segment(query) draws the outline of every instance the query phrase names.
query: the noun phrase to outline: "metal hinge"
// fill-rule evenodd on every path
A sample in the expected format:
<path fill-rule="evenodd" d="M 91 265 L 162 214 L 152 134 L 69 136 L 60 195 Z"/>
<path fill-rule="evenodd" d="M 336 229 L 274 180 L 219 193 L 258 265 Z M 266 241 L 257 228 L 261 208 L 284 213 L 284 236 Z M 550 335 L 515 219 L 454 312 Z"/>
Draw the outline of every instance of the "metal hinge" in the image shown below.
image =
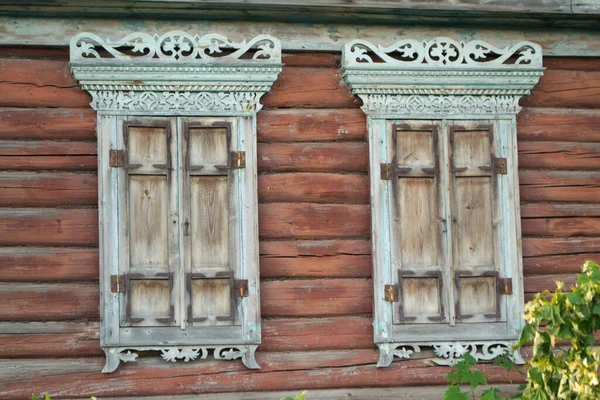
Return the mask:
<path fill-rule="evenodd" d="M 126 154 L 124 150 L 117 150 L 111 149 L 109 152 L 109 166 L 112 167 L 117 167 L 117 168 L 125 166 L 127 162 L 126 159 Z"/>
<path fill-rule="evenodd" d="M 115 275 L 111 275 L 111 293 L 125 293 L 125 290 L 126 286 L 124 276 Z"/>
<path fill-rule="evenodd" d="M 398 286 L 396 285 L 385 285 L 384 290 L 384 298 L 386 302 L 397 302 L 398 300 Z"/>
<path fill-rule="evenodd" d="M 510 278 L 500 278 L 499 281 L 499 291 L 501 295 L 511 295 L 513 294 L 513 290 L 512 279 Z"/>
<path fill-rule="evenodd" d="M 380 164 L 381 178 L 383 180 L 391 180 L 392 176 L 392 165 L 388 163 L 382 163 Z"/>
<path fill-rule="evenodd" d="M 230 155 L 231 163 L 231 168 L 236 169 L 240 169 L 245 168 L 246 165 L 245 160 L 245 152 L 241 151 L 240 152 L 234 151 L 232 151 Z"/>
<path fill-rule="evenodd" d="M 248 280 L 235 280 L 235 292 L 238 297 L 248 297 Z"/>
<path fill-rule="evenodd" d="M 495 158 L 495 169 L 498 174 L 506 175 L 507 173 L 507 159 L 505 158 Z"/>

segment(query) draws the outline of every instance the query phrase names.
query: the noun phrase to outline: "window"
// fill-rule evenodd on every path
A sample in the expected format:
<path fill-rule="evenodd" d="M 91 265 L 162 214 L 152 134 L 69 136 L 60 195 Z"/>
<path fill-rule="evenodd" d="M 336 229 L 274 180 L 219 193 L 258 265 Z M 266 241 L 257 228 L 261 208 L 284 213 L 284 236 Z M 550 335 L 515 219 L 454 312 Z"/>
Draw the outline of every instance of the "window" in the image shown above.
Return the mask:
<path fill-rule="evenodd" d="M 342 74 L 352 89 L 363 101 L 363 109 L 368 117 L 374 280 L 374 339 L 380 350 L 379 367 L 389 366 L 394 357 L 407 358 L 427 347 L 432 348 L 438 364 L 450 364 L 468 351 L 477 359 L 491 359 L 507 350 L 522 328 L 523 299 L 515 117 L 519 110 L 518 99 L 528 93 L 542 74 L 540 46 L 524 41 L 508 49 L 499 49 L 480 41 L 461 43 L 448 38 L 437 38 L 428 42 L 406 39 L 387 48 L 356 40 L 344 46 Z"/>
<path fill-rule="evenodd" d="M 234 43 L 219 35 L 195 36 L 175 30 L 159 37 L 136 32 L 120 41 L 110 42 L 88 33 L 78 35 L 71 40 L 71 68 L 77 80 L 92 96 L 92 106 L 98 113 L 101 321 L 101 345 L 107 356 L 104 372 L 112 372 L 123 362 L 135 361 L 139 351 L 159 351 L 163 359 L 170 362 L 203 359 L 209 356 L 223 360 L 240 359 L 248 368 L 259 368 L 253 355 L 261 340 L 259 296 L 260 285 L 258 259 L 256 144 L 256 114 L 260 107 L 259 99 L 271 86 L 281 69 L 281 50 L 278 40 L 263 35 L 246 42 Z"/>

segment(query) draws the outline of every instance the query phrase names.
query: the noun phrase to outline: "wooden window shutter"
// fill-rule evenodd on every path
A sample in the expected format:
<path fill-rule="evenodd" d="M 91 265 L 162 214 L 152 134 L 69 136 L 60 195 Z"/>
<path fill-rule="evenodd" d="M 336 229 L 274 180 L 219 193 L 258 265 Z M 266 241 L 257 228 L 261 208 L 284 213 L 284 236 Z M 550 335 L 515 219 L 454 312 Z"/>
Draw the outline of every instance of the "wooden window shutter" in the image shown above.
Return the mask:
<path fill-rule="evenodd" d="M 122 232 L 124 236 L 121 258 L 120 282 L 124 283 L 124 303 L 122 321 L 124 326 L 161 326 L 178 324 L 178 291 L 175 281 L 180 279 L 178 272 L 178 242 L 176 229 L 170 221 L 172 215 L 177 213 L 177 185 L 173 178 L 173 172 L 171 163 L 174 146 L 172 134 L 172 121 L 149 118 L 143 119 L 125 121 L 123 125 L 119 167 L 122 171 L 120 181 L 122 213 L 120 219 L 125 226 Z"/>

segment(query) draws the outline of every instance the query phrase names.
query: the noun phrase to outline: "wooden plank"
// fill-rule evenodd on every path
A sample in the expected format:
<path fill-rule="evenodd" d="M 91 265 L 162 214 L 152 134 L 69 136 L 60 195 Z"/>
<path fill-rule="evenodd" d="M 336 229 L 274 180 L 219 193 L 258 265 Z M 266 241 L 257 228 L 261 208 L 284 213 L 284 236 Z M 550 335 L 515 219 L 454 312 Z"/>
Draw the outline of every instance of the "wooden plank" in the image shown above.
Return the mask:
<path fill-rule="evenodd" d="M 595 143 L 562 142 L 522 141 L 518 142 L 519 160 L 519 168 L 543 168 L 557 170 L 595 170 L 600 169 L 600 134 L 599 141 Z"/>
<path fill-rule="evenodd" d="M 594 253 L 570 254 L 564 255 L 533 257 L 525 257 L 523 260 L 523 271 L 525 276 L 530 275 L 553 274 L 568 274 L 581 272 L 581 266 L 588 260 L 600 260 L 600 252 Z"/>
<path fill-rule="evenodd" d="M 317 257 L 341 255 L 367 255 L 371 254 L 371 240 L 307 240 L 279 241 L 260 241 L 260 254 L 264 256 L 275 257 L 287 257 L 310 256 Z"/>
<path fill-rule="evenodd" d="M 529 276 L 524 278 L 524 289 L 525 293 L 538 293 L 543 291 L 548 290 L 552 291 L 556 289 L 556 281 L 559 281 L 565 283 L 565 289 L 569 289 L 570 286 L 575 284 L 577 280 L 577 275 L 575 273 L 571 274 L 543 275 Z"/>
<path fill-rule="evenodd" d="M 132 396 L 136 397 L 179 394 L 184 395 L 220 392 L 237 392 L 247 390 L 288 390 L 292 388 L 309 388 L 313 390 L 340 387 L 395 387 L 433 385 L 446 385 L 445 377 L 449 371 L 449 367 L 433 366 L 428 361 L 416 360 L 393 363 L 389 368 L 379 368 L 375 366 L 378 355 L 376 351 L 364 349 L 289 353 L 257 353 L 257 360 L 262 369 L 255 373 L 249 373 L 240 361 L 228 362 L 217 362 L 209 361 L 171 364 L 155 357 L 137 360 L 136 365 L 124 365 L 114 374 L 103 374 L 99 371 L 104 362 L 104 358 L 62 359 L 5 360 L 0 363 L 0 389 L 7 400 L 22 399 L 34 393 L 48 392 L 54 398 L 80 398 L 94 395 L 100 398 L 112 396 Z M 491 384 L 508 381 L 506 373 L 502 368 L 487 364 L 476 367 L 486 375 L 487 381 Z M 525 380 L 521 375 L 514 373 L 509 376 L 517 384 Z M 153 385 L 147 383 L 152 381 L 161 383 Z"/>
<path fill-rule="evenodd" d="M 84 108 L 36 108 L 32 109 L 12 108 L 0 108 L 0 139 L 60 139 L 83 140 L 95 140 L 96 122 L 96 112 L 86 104 Z"/>
<path fill-rule="evenodd" d="M 49 85 L 58 88 L 72 88 L 78 86 L 69 69 L 68 61 L 64 60 L 43 60 L 0 58 L 0 73 L 3 77 L 2 81 L 14 84 L 29 84 L 40 87 Z"/>
<path fill-rule="evenodd" d="M 97 160 L 96 156 L 14 156 L 4 157 L 0 156 L 0 169 L 9 170 L 90 170 L 97 170 Z"/>
<path fill-rule="evenodd" d="M 370 216 L 369 207 L 365 205 L 335 204 L 323 204 L 303 203 L 297 204 L 274 203 L 259 205 L 259 233 L 261 238 L 265 239 L 269 238 L 274 239 L 288 238 L 301 239 L 353 238 L 368 236 L 370 228 Z"/>
<path fill-rule="evenodd" d="M 550 202 L 557 201 L 600 203 L 600 176 L 597 172 L 585 171 L 539 171 L 519 170 L 520 186 L 520 195 L 521 201 L 546 201 Z"/>
<path fill-rule="evenodd" d="M 260 266 L 260 274 L 262 279 L 297 278 L 370 278 L 372 266 L 371 257 L 366 255 L 357 256 L 355 255 L 337 255 L 339 256 L 307 257 L 261 257 Z"/>
<path fill-rule="evenodd" d="M 0 47 L 0 57 L 5 58 L 30 59 L 46 59 L 68 61 L 69 59 L 69 50 L 66 46 L 58 47 L 45 47 L 31 46 L 16 45 L 12 46 L 4 46 Z"/>
<path fill-rule="evenodd" d="M 574 218 L 556 218 L 534 219 L 522 219 L 522 236 L 548 236 L 561 237 L 584 236 L 600 236 L 600 218 L 589 218 L 578 217 Z"/>
<path fill-rule="evenodd" d="M 553 70 L 600 70 L 600 59 L 591 57 L 554 57 L 544 57 L 543 63 L 546 68 Z M 585 0 L 576 0 L 580 3 Z"/>
<path fill-rule="evenodd" d="M 305 318 L 297 319 L 272 319 L 264 320 L 262 326 L 262 343 L 259 348 L 261 352 L 280 351 L 296 351 L 365 348 L 369 349 L 374 347 L 372 332 L 372 320 L 370 316 L 351 316 L 346 317 Z"/>
<path fill-rule="evenodd" d="M 600 107 L 600 71 L 564 70 L 546 70 L 538 83 L 533 89 L 530 96 L 526 96 L 521 100 L 521 104 L 526 107 L 534 106 L 539 107 L 568 107 L 595 108 Z"/>
<path fill-rule="evenodd" d="M 312 108 L 355 108 L 360 104 L 360 100 L 351 94 L 339 75 L 338 69 L 334 68 L 290 67 L 286 67 L 280 74 L 269 92 L 265 94 L 260 102 L 266 107 L 272 107 L 287 108 L 291 107 Z"/>
<path fill-rule="evenodd" d="M 259 142 L 295 142 L 341 140 L 364 140 L 366 135 L 366 115 L 359 109 L 265 109 L 257 114 L 257 129 Z"/>
<path fill-rule="evenodd" d="M 521 205 L 521 217 L 524 218 L 547 217 L 574 217 L 579 216 L 600 217 L 600 204 L 564 203 L 530 203 Z"/>
<path fill-rule="evenodd" d="M 289 143 L 259 143 L 258 148 L 258 172 L 368 172 L 368 151 L 367 144 L 362 142 L 345 142 L 343 143 Z"/>
<path fill-rule="evenodd" d="M 341 56 L 337 53 L 296 52 L 294 53 L 287 53 L 282 54 L 282 63 L 289 67 L 317 67 L 336 68 L 340 68 Z"/>
<path fill-rule="evenodd" d="M 564 255 L 582 253 L 589 253 L 596 252 L 600 246 L 600 238 L 523 238 L 523 256 L 528 257 L 558 255 Z"/>
<path fill-rule="evenodd" d="M 97 176 L 95 174 L 57 173 L 11 172 L 0 172 L 0 190 L 2 194 L 0 198 L 0 206 L 39 207 L 96 205 L 98 200 Z"/>
<path fill-rule="evenodd" d="M 97 170 L 96 147 L 95 142 L 39 141 L 15 141 L 8 140 L 4 141 L 0 141 L 0 169 L 19 170 Z"/>
<path fill-rule="evenodd" d="M 23 321 L 49 320 L 54 321 L 71 320 L 85 318 L 99 318 L 99 292 L 97 284 L 70 284 L 0 284 L 0 300 L 4 306 L 0 309 L 0 320 Z"/>
<path fill-rule="evenodd" d="M 0 82 L 0 107 L 56 107 L 79 108 L 87 107 L 91 101 L 91 96 L 78 87 L 55 87 L 50 84 L 41 86 L 28 83 L 14 83 Z"/>
<path fill-rule="evenodd" d="M 260 175 L 258 179 L 258 200 L 263 203 L 282 202 L 303 202 L 326 203 L 359 203 L 368 204 L 369 198 L 368 177 L 363 175 L 318 173 L 284 173 L 280 174 L 274 174 Z"/>
<path fill-rule="evenodd" d="M 600 126 L 600 110 L 590 109 L 542 108 L 530 107 L 524 107 L 522 111 L 517 115 L 518 140 L 525 140 L 559 141 L 576 142 L 597 142 L 599 139 L 598 126 Z"/>
<path fill-rule="evenodd" d="M 20 281 L 24 282 L 45 281 L 63 281 L 67 282 L 86 281 L 97 281 L 99 268 L 98 249 L 94 248 L 41 247 L 0 247 L 0 281 Z"/>
<path fill-rule="evenodd" d="M 25 245 L 50 246 L 96 246 L 98 242 L 98 214 L 96 209 L 0 209 L 0 245 L 7 246 Z"/>

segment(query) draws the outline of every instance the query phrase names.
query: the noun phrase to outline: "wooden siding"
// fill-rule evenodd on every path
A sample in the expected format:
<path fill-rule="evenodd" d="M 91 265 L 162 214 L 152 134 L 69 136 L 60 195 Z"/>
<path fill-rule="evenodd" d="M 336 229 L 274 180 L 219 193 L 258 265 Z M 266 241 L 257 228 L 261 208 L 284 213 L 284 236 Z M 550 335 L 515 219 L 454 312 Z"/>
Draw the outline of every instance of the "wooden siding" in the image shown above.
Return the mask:
<path fill-rule="evenodd" d="M 56 398 L 161 396 L 219 392 L 442 385 L 449 368 L 433 366 L 426 351 L 411 361 L 396 362 L 387 369 L 375 368 L 378 355 L 373 344 L 371 321 L 372 295 L 367 166 L 366 121 L 357 99 L 351 96 L 338 75 L 339 55 L 306 53 L 285 55 L 286 66 L 273 91 L 264 97 L 265 109 L 258 114 L 259 201 L 263 342 L 256 356 L 263 369 L 252 373 L 239 362 L 164 363 L 158 356 L 144 357 L 135 365 L 127 364 L 111 375 L 102 374 L 103 357 L 98 345 L 98 267 L 97 184 L 95 168 L 95 113 L 87 106 L 91 98 L 77 87 L 69 74 L 64 51 L 0 49 L 0 71 L 4 71 L 0 92 L 0 304 L 0 398 L 19 399 L 47 390 Z M 524 261 L 526 298 L 553 285 L 554 278 L 571 282 L 584 259 L 600 259 L 600 117 L 599 60 L 547 59 L 548 69 L 518 118 Z M 508 383 L 504 370 L 484 365 L 490 383 Z M 514 383 L 523 379 L 515 374 Z"/>

